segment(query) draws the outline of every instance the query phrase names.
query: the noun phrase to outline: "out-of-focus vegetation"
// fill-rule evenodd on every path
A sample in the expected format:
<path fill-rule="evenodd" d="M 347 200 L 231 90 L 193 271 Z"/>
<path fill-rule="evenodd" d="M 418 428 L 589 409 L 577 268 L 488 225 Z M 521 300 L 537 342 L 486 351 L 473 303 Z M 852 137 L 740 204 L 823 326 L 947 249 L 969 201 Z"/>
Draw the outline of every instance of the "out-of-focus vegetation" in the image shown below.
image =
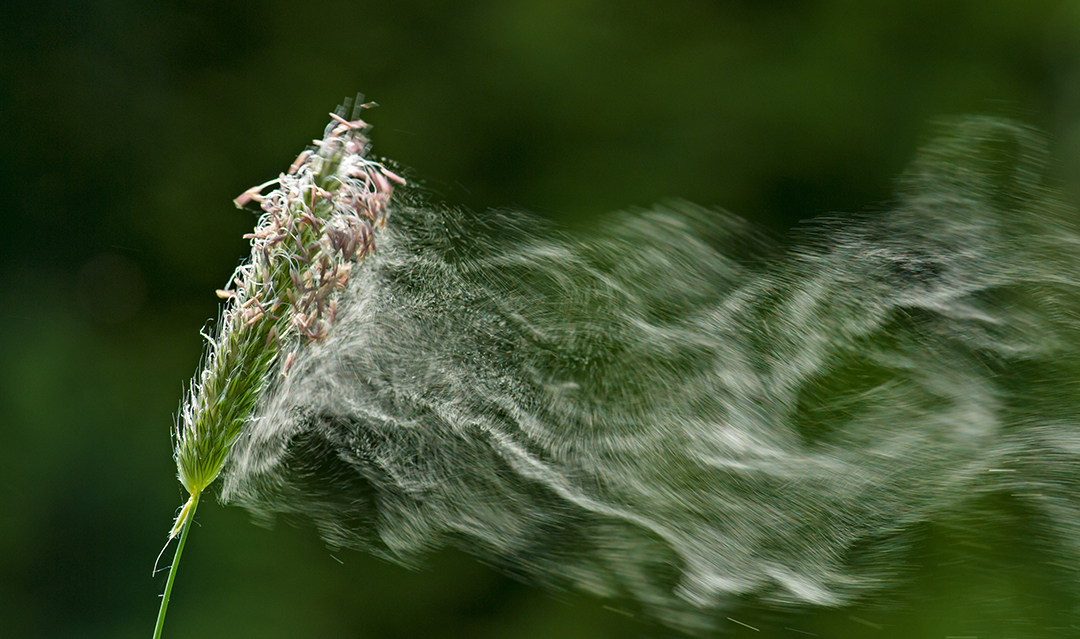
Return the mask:
<path fill-rule="evenodd" d="M 150 634 L 165 573 L 150 579 L 150 569 L 183 496 L 175 477 L 169 434 L 178 400 L 204 349 L 198 330 L 217 314 L 219 289 L 244 254 L 254 215 L 232 208 L 232 197 L 280 172 L 325 124 L 328 111 L 359 90 L 383 106 L 369 113 L 376 153 L 403 164 L 434 200 L 476 208 L 521 206 L 573 225 L 607 211 L 678 197 L 730 210 L 778 232 L 821 212 L 887 207 L 893 177 L 904 167 L 932 118 L 967 113 L 1008 114 L 1046 129 L 1057 146 L 1061 176 L 1070 185 L 1080 177 L 1080 4 L 1059 0 L 995 0 L 650 2 L 542 0 L 511 2 L 68 2 L 43 0 L 0 9 L 0 181 L 3 251 L 0 255 L 0 594 L 0 634 L 12 637 L 144 637 Z M 197 518 L 206 530 L 192 537 L 165 633 L 177 637 L 661 637 L 669 634 L 572 595 L 558 597 L 517 584 L 460 554 L 433 556 L 430 570 L 414 574 L 352 552 L 328 552 L 310 529 L 254 527 L 242 510 L 220 508 L 209 499 Z M 958 618 L 972 583 L 958 580 L 954 590 L 935 592 L 919 622 L 894 636 L 936 636 Z M 837 636 L 863 636 L 871 628 L 842 616 L 823 624 Z"/>

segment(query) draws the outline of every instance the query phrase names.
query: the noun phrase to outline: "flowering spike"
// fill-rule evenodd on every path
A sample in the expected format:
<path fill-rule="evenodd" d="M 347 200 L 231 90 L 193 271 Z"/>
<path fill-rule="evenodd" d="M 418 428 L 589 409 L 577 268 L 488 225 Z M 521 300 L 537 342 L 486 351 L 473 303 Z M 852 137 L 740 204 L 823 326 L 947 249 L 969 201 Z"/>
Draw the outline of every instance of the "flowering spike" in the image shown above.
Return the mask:
<path fill-rule="evenodd" d="M 367 253 L 352 248 L 371 246 L 371 220 L 384 223 L 393 189 L 368 178 L 387 169 L 365 156 L 369 146 L 366 123 L 333 114 L 323 138 L 298 156 L 285 174 L 242 193 L 234 201 L 238 208 L 257 201 L 264 212 L 253 232 L 243 236 L 251 241 L 251 259 L 236 270 L 227 286 L 216 293 L 226 301 L 216 337 L 210 338 L 203 368 L 195 377 L 179 415 L 173 441 L 179 479 L 191 496 L 169 532 L 170 540 L 182 532 L 185 538 L 201 493 L 218 477 L 240 432 L 251 417 L 263 392 L 271 382 L 275 368 L 286 375 L 300 349 L 327 336 L 339 314 L 335 296 L 343 286 L 353 262 Z M 159 635 L 168 597 L 164 597 L 155 636 Z M 270 193 L 262 193 L 270 185 L 277 185 Z"/>
<path fill-rule="evenodd" d="M 298 156 L 285 174 L 240 194 L 234 201 L 238 208 L 257 201 L 264 212 L 253 232 L 243 236 L 251 242 L 251 259 L 236 270 L 226 287 L 215 292 L 226 301 L 216 337 L 205 335 L 209 344 L 203 368 L 195 377 L 180 413 L 175 431 L 174 452 L 179 478 L 190 496 L 170 530 L 169 539 L 181 536 L 155 630 L 159 638 L 177 564 L 201 494 L 221 473 L 233 445 L 274 375 L 275 368 L 287 375 L 300 348 L 326 337 L 338 317 L 337 293 L 344 287 L 353 262 L 367 254 L 373 244 L 372 223 L 384 225 L 393 188 L 386 179 L 373 180 L 371 176 L 386 175 L 401 185 L 405 183 L 366 155 L 369 145 L 366 122 L 333 114 L 323 137 Z M 276 184 L 276 189 L 263 195 L 265 188 Z"/>

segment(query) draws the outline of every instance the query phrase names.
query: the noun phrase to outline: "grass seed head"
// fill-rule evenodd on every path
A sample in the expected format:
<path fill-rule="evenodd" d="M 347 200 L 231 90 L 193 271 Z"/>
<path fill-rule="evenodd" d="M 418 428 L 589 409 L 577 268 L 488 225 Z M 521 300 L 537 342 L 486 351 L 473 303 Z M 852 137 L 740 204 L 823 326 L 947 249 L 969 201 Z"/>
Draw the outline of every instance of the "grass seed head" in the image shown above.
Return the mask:
<path fill-rule="evenodd" d="M 243 236 L 251 241 L 251 258 L 237 269 L 226 288 L 216 291 L 225 304 L 216 336 L 210 339 L 201 372 L 196 375 L 179 414 L 175 435 L 175 454 L 180 482 L 196 498 L 221 472 L 231 448 L 277 370 L 286 375 L 299 348 L 328 336 L 338 315 L 336 295 L 345 288 L 354 263 L 375 252 L 376 230 L 386 225 L 395 184 L 405 184 L 400 177 L 366 156 L 371 146 L 367 135 L 369 125 L 355 117 L 347 121 L 341 108 L 332 117 L 322 139 L 300 154 L 286 172 L 273 180 L 247 190 L 233 201 L 240 207 L 257 202 L 263 212 L 253 232 Z M 186 508 L 170 534 L 176 536 Z"/>

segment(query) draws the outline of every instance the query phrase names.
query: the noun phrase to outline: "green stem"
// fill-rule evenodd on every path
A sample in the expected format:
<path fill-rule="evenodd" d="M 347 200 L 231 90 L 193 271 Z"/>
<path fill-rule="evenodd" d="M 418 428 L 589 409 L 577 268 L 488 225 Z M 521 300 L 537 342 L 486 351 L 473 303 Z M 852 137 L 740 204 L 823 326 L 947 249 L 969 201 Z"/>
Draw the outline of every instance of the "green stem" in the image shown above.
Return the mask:
<path fill-rule="evenodd" d="M 183 529 L 180 535 L 180 540 L 171 565 L 168 578 L 159 611 L 153 638 L 160 639 L 163 627 L 167 609 L 176 575 L 177 570 L 189 531 L 193 521 L 198 502 L 198 496 L 193 494 L 186 516 L 186 520 L 183 524 Z"/>

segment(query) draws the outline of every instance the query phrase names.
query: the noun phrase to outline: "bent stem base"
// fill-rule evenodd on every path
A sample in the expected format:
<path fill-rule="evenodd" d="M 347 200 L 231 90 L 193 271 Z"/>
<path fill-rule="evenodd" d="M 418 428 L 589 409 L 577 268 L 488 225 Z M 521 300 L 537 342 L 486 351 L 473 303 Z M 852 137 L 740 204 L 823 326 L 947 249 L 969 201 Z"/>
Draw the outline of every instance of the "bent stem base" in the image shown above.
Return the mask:
<path fill-rule="evenodd" d="M 160 639 L 167 609 L 175 579 L 177 570 L 198 503 L 198 495 L 192 495 L 182 510 L 172 533 L 171 537 L 175 536 L 177 527 L 182 527 L 179 543 L 169 570 L 169 574 L 160 607 L 154 632 L 153 639 Z"/>

